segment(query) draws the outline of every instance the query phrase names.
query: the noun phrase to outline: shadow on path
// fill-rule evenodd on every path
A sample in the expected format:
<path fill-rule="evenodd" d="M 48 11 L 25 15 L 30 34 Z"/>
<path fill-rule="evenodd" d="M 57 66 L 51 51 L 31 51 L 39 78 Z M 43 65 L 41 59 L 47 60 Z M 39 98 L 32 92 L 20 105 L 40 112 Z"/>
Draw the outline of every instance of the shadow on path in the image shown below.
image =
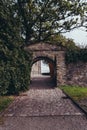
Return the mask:
<path fill-rule="evenodd" d="M 51 76 L 42 76 L 38 77 L 33 77 L 31 81 L 30 88 L 31 89 L 51 89 L 55 87 L 55 82 L 49 77 Z"/>

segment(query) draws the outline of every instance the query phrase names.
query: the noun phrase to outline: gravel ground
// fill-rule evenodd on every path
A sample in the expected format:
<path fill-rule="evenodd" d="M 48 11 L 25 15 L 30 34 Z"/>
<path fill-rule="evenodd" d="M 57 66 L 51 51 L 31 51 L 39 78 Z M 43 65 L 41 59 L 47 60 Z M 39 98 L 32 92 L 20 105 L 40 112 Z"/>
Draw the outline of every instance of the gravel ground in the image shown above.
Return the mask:
<path fill-rule="evenodd" d="M 3 118 L 2 125 L 0 125 L 0 130 L 87 130 L 87 119 L 85 115 L 78 107 L 74 105 L 72 101 L 68 98 L 66 96 L 61 90 L 57 88 L 53 88 L 53 85 L 48 78 L 38 78 L 40 79 L 34 78 L 32 83 L 30 87 L 31 89 L 27 92 L 22 94 L 16 98 L 16 99 L 8 108 L 3 114 L 2 112 L 1 118 Z"/>
<path fill-rule="evenodd" d="M 1 128 L 0 126 L 0 130 L 87 130 L 87 122 L 84 116 L 46 116 L 42 117 L 7 117 L 7 118 L 4 125 Z"/>
<path fill-rule="evenodd" d="M 87 113 L 87 98 L 86 98 L 84 99 L 83 99 L 77 102 Z"/>

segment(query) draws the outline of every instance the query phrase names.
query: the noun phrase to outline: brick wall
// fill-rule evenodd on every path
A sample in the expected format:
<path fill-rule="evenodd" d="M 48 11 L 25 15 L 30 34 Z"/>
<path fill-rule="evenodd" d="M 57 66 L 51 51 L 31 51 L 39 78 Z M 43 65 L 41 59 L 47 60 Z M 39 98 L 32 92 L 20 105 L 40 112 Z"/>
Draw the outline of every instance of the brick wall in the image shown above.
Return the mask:
<path fill-rule="evenodd" d="M 63 47 L 51 44 L 45 43 L 38 43 L 36 44 L 32 44 L 26 47 L 25 48 L 26 51 L 32 52 L 33 55 L 33 62 L 35 62 L 34 60 L 37 60 L 37 58 L 44 57 L 41 59 L 46 58 L 52 60 L 54 65 L 54 71 L 56 79 L 57 86 L 60 85 L 65 85 L 69 84 L 70 85 L 74 85 L 87 86 L 87 63 L 77 62 L 79 63 L 74 63 L 66 65 L 65 62 L 65 55 L 66 49 Z M 53 71 L 53 68 L 52 69 Z"/>
<path fill-rule="evenodd" d="M 66 67 L 66 72 L 67 80 L 67 84 L 73 85 L 86 86 L 87 86 L 87 63 L 80 62 L 76 63 L 68 64 Z"/>

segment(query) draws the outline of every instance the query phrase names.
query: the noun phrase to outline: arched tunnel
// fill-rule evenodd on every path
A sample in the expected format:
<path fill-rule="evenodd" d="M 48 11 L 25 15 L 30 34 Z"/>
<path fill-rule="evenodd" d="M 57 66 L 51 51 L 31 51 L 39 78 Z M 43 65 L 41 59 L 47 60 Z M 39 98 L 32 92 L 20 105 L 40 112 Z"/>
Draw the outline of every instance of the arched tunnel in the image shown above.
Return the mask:
<path fill-rule="evenodd" d="M 40 85 L 40 83 L 42 87 L 42 84 L 46 83 L 46 81 L 49 87 L 50 88 L 54 88 L 56 85 L 56 62 L 51 59 L 48 57 L 41 56 L 39 57 L 34 58 L 32 62 L 31 77 L 31 82 L 32 84 L 36 82 L 36 87 L 38 82 L 38 85 Z M 44 67 L 42 66 L 40 61 L 44 61 L 44 65 L 45 63 L 47 65 L 49 69 L 49 74 L 48 72 L 42 73 L 41 71 L 41 67 Z M 47 85 L 45 84 L 46 85 L 42 88 L 46 88 Z M 39 65 L 37 67 L 34 65 Z M 35 64 L 38 63 L 40 64 Z"/>

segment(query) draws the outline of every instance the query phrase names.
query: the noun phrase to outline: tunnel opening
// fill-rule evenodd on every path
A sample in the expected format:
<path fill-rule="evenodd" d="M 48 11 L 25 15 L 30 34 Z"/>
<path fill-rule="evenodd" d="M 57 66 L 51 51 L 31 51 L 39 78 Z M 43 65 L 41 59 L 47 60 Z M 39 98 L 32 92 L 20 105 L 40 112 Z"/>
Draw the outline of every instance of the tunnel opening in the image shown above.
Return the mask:
<path fill-rule="evenodd" d="M 34 87 L 37 88 L 42 89 L 43 88 L 47 89 L 45 88 L 54 88 L 56 85 L 56 66 L 55 61 L 54 61 L 51 59 L 47 57 L 44 57 L 40 56 L 42 57 L 38 57 L 34 59 L 33 58 L 31 73 L 31 85 L 34 86 L 31 88 L 35 88 Z"/>

